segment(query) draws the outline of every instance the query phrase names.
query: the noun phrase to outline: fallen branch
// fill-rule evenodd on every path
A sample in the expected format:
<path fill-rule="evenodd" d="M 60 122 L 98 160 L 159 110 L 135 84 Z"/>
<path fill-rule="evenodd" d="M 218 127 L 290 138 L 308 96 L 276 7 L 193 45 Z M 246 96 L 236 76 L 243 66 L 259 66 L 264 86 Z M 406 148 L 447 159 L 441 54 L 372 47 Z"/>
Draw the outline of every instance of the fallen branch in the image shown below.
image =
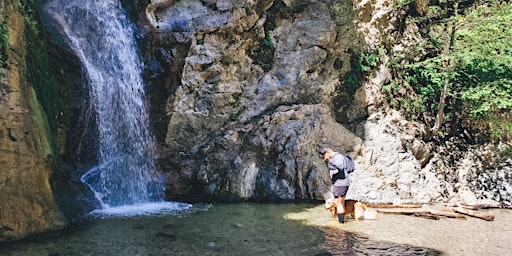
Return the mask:
<path fill-rule="evenodd" d="M 475 205 L 462 205 L 462 207 L 468 209 L 472 210 L 489 209 L 512 209 L 512 206 L 502 204 L 498 205 L 482 204 L 479 204 Z"/>
<path fill-rule="evenodd" d="M 390 205 L 384 204 L 382 205 L 367 205 L 371 208 L 377 208 L 381 209 L 386 208 L 384 209 L 399 208 L 408 208 L 406 209 L 415 208 L 422 208 L 422 206 L 420 205 Z"/>
<path fill-rule="evenodd" d="M 445 211 L 441 210 L 437 210 L 431 209 L 425 211 L 426 213 L 439 216 L 443 216 L 453 218 L 461 219 L 465 219 L 467 218 L 463 215 L 458 213 Z"/>
<path fill-rule="evenodd" d="M 422 213 L 415 213 L 414 216 L 416 217 L 420 217 L 428 219 L 437 220 L 441 219 L 440 218 L 440 216 L 430 214 Z"/>
<path fill-rule="evenodd" d="M 476 211 L 470 210 L 460 207 L 456 207 L 452 209 L 454 212 L 464 214 L 469 216 L 478 218 L 483 219 L 487 221 L 492 221 L 494 220 L 494 216 L 493 215 L 485 214 L 480 213 Z"/>
<path fill-rule="evenodd" d="M 423 205 L 397 205 L 384 204 L 380 205 L 368 205 L 372 208 L 376 208 L 377 212 L 384 214 L 415 215 L 413 216 L 437 220 L 441 217 L 445 217 L 461 219 L 466 219 L 467 216 L 478 218 L 488 221 L 493 221 L 495 216 L 478 212 L 477 210 L 482 209 L 498 208 L 503 209 L 505 208 L 512 209 L 512 206 L 502 205 L 495 205 L 483 204 L 470 206 L 466 205 L 427 204 Z"/>
<path fill-rule="evenodd" d="M 464 215 L 457 213 L 448 211 L 431 209 L 422 209 L 415 208 L 411 209 L 395 210 L 388 209 L 390 210 L 384 209 L 377 209 L 378 213 L 389 214 L 411 215 L 422 217 L 429 216 L 430 219 L 437 219 L 440 217 L 447 217 L 461 219 L 466 219 L 465 215 Z"/>
<path fill-rule="evenodd" d="M 407 215 L 412 215 L 418 213 L 425 213 L 425 211 L 423 210 L 389 210 L 377 209 L 376 211 L 380 213 L 386 214 L 390 214 Z"/>

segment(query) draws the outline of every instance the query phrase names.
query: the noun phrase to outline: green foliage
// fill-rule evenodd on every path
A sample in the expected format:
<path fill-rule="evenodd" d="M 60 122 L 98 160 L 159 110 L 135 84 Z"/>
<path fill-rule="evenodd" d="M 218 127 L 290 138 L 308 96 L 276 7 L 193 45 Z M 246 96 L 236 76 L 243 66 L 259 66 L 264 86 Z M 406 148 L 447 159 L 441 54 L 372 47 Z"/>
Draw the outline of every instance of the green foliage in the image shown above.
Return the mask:
<path fill-rule="evenodd" d="M 355 73 L 351 72 L 349 73 L 348 74 L 346 80 L 345 80 L 348 87 L 351 91 L 354 91 L 361 86 L 361 83 L 359 79 Z"/>
<path fill-rule="evenodd" d="M 362 53 L 360 54 L 359 54 L 353 58 L 352 59 L 352 65 L 355 69 L 356 71 L 361 72 L 365 72 L 369 71 L 373 68 L 378 66 L 380 59 L 379 55 L 376 53 Z"/>
<path fill-rule="evenodd" d="M 494 116 L 490 118 L 490 133 L 492 138 L 498 140 L 508 138 L 509 140 L 512 135 L 512 120 L 505 120 L 504 121 L 503 116 Z"/>
<path fill-rule="evenodd" d="M 484 118 L 491 115 L 492 113 L 497 112 L 507 111 L 512 109 L 512 81 L 507 79 L 502 79 L 497 81 L 485 83 L 475 87 L 465 88 L 461 91 L 461 99 L 466 102 L 467 102 L 472 106 L 469 113 L 472 118 Z"/>
<path fill-rule="evenodd" d="M 222 55 L 221 63 L 225 65 L 230 65 L 240 63 L 235 59 L 235 55 L 226 53 Z"/>
<path fill-rule="evenodd" d="M 242 99 L 243 93 L 244 92 L 240 92 L 232 94 L 232 97 L 234 101 L 232 105 L 233 108 L 235 108 L 239 107 L 241 99 Z"/>
<path fill-rule="evenodd" d="M 268 29 L 265 32 L 265 37 L 261 41 L 257 47 L 249 50 L 248 55 L 253 59 L 254 63 L 261 66 L 264 71 L 268 71 L 272 68 L 273 62 L 273 57 L 275 52 L 275 48 L 273 44 L 272 38 Z"/>
<path fill-rule="evenodd" d="M 473 119 L 488 120 L 491 136 L 495 139 L 502 139 L 512 137 L 512 119 L 509 115 L 512 111 L 512 44 L 509 44 L 512 40 L 512 4 L 502 4 L 495 7 L 486 5 L 479 6 L 476 10 L 468 15 L 467 19 L 471 19 L 471 24 L 460 29 L 457 33 L 456 38 L 457 42 L 454 56 L 459 62 L 457 82 L 461 86 L 457 87 L 457 93 L 467 110 L 469 117 Z"/>
<path fill-rule="evenodd" d="M 465 85 L 461 90 L 462 100 L 469 101 L 475 106 L 470 110 L 473 117 L 485 117 L 496 111 L 512 110 L 512 43 L 512 29 L 511 25 L 512 15 L 512 5 L 504 4 L 496 8 L 491 8 L 487 6 L 482 6 L 479 8 L 468 17 L 474 21 L 474 25 L 459 30 L 457 37 L 456 57 L 460 62 L 460 73 L 462 74 L 459 81 Z M 493 13 L 492 17 L 487 15 Z"/>
<path fill-rule="evenodd" d="M 361 81 L 366 74 L 367 73 L 378 66 L 380 62 L 380 53 L 376 52 L 370 52 L 372 53 L 367 53 L 353 54 L 350 61 L 351 65 L 352 71 L 346 74 L 344 82 L 347 87 L 349 94 L 353 94 L 361 85 Z M 337 64 L 340 69 L 342 67 L 342 63 L 335 63 L 335 68 Z"/>
<path fill-rule="evenodd" d="M 273 45 L 273 41 L 271 36 L 270 35 L 270 31 L 266 30 L 265 32 L 265 36 L 263 40 L 262 41 L 262 45 L 263 45 L 267 47 L 274 47 Z"/>
<path fill-rule="evenodd" d="M 38 10 L 38 4 L 37 0 L 20 0 L 18 3 L 18 7 L 23 16 L 24 21 L 25 25 L 32 33 L 37 34 L 39 33 L 39 26 L 38 19 L 39 15 L 40 14 L 35 11 Z"/>
<path fill-rule="evenodd" d="M 7 60 L 7 50 L 9 37 L 8 36 L 8 26 L 6 18 L 5 20 L 0 20 L 0 64 L 3 65 L 4 65 Z"/>
<path fill-rule="evenodd" d="M 34 10 L 39 10 L 38 1 L 34 0 L 25 0 L 19 2 L 18 7 L 24 18 L 25 29 L 26 51 L 25 57 L 27 65 L 27 80 L 31 86 L 35 89 L 38 99 L 43 107 L 48 119 L 51 130 L 55 133 L 59 126 L 69 126 L 69 117 L 74 113 L 65 113 L 64 110 L 69 102 L 64 92 L 70 88 L 57 83 L 54 75 L 61 71 L 53 70 L 59 65 L 51 62 L 48 52 L 46 42 L 40 30 L 40 13 Z"/>
<path fill-rule="evenodd" d="M 393 69 L 396 79 L 392 82 L 382 87 L 382 91 L 387 97 L 391 104 L 405 110 L 412 116 L 422 116 L 425 111 L 433 117 L 437 111 L 439 98 L 445 81 L 445 76 L 448 75 L 450 84 L 448 95 L 449 101 L 445 108 L 445 119 L 453 118 L 454 122 L 458 119 L 472 120 L 481 124 L 487 124 L 491 136 L 497 139 L 512 136 L 512 119 L 510 115 L 512 111 L 512 44 L 512 4 L 488 1 L 480 5 L 466 8 L 456 16 L 442 16 L 439 21 L 425 25 L 428 20 L 416 21 L 423 22 L 422 27 L 428 28 L 425 34 L 430 42 L 421 49 L 411 49 L 403 54 L 392 58 L 387 65 Z M 448 55 L 440 54 L 449 39 L 445 27 L 448 22 L 455 22 L 457 30 L 455 31 L 453 45 Z M 424 57 L 414 61 L 410 56 L 417 56 L 417 52 L 425 52 Z M 455 64 L 453 68 L 448 65 L 452 60 Z M 445 1 L 449 7 L 453 1 Z M 431 6 L 430 10 L 437 10 Z M 497 122 L 492 120 L 502 120 Z"/>
<path fill-rule="evenodd" d="M 400 8 L 407 5 L 408 5 L 415 1 L 413 0 L 396 0 L 394 1 L 394 5 L 396 8 Z"/>
<path fill-rule="evenodd" d="M 241 115 L 247 110 L 247 106 L 242 105 L 242 100 L 245 94 L 245 89 L 242 89 L 242 91 L 234 93 L 231 96 L 233 100 L 233 101 L 231 104 L 232 108 L 237 111 L 229 116 L 229 120 L 231 121 L 235 121 L 238 120 Z"/>
<path fill-rule="evenodd" d="M 247 109 L 247 107 L 245 106 L 243 106 L 239 108 L 237 112 L 230 115 L 229 118 L 230 121 L 237 121 L 240 117 Z"/>

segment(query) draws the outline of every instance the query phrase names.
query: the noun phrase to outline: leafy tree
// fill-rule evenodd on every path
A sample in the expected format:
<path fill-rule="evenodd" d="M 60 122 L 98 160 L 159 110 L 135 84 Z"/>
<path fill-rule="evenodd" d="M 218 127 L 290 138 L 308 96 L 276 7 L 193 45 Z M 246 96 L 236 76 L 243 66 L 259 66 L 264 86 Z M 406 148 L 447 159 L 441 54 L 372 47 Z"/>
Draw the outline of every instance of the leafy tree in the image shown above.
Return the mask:
<path fill-rule="evenodd" d="M 472 21 L 467 25 L 461 28 L 457 34 L 454 56 L 459 62 L 457 81 L 459 85 L 456 92 L 466 115 L 471 119 L 489 124 L 490 135 L 495 139 L 510 140 L 512 133 L 512 119 L 511 115 L 512 105 L 512 43 L 512 4 L 507 3 L 494 6 L 489 4 L 480 6 L 467 16 L 466 19 Z"/>
<path fill-rule="evenodd" d="M 490 135 L 496 139 L 510 140 L 512 132 L 512 119 L 510 113 L 512 109 L 512 46 L 512 5 L 506 2 L 496 1 L 480 1 L 447 0 L 436 2 L 436 5 L 430 5 L 428 13 L 422 17 L 409 17 L 407 22 L 416 22 L 430 43 L 419 49 L 409 49 L 410 52 L 425 52 L 419 61 L 408 60 L 404 55 L 396 56 L 390 63 L 397 78 L 392 82 L 382 88 L 389 97 L 391 104 L 407 110 L 412 118 L 422 118 L 427 123 L 432 125 L 433 136 L 443 127 L 443 122 L 451 122 L 452 127 L 444 127 L 448 131 L 459 133 L 479 127 L 479 131 L 490 131 Z"/>

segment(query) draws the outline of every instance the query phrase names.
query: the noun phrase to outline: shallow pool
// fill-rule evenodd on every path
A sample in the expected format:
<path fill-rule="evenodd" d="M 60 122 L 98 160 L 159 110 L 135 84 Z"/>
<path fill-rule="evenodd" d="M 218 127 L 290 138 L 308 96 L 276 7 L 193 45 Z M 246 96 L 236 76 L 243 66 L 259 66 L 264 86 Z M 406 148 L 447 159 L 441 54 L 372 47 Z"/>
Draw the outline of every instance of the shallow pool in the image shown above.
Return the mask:
<path fill-rule="evenodd" d="M 125 256 L 134 255 L 487 255 L 506 255 L 512 251 L 510 240 L 512 233 L 511 225 L 512 211 L 508 210 L 494 211 L 496 219 L 493 223 L 477 219 L 459 220 L 452 219 L 430 220 L 410 216 L 392 215 L 381 215 L 380 220 L 355 222 L 350 220 L 343 225 L 332 219 L 321 204 L 263 204 L 243 203 L 241 204 L 195 205 L 191 208 L 172 214 L 133 217 L 101 218 L 87 218 L 66 230 L 43 235 L 15 243 L 1 244 L 0 255 L 53 255 L 121 255 Z"/>

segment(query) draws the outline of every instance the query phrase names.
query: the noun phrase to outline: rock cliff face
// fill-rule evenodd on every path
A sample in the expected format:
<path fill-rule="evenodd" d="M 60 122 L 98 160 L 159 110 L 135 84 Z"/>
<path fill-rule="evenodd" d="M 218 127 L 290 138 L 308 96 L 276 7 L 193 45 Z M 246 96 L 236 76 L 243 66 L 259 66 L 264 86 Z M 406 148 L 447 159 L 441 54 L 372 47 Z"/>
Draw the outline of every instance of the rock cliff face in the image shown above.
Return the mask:
<path fill-rule="evenodd" d="M 163 0 L 148 3 L 140 22 L 144 32 L 145 51 L 156 131 L 161 145 L 161 168 L 168 173 L 167 180 L 169 198 L 182 200 L 197 197 L 224 200 L 267 200 L 322 199 L 330 195 L 330 185 L 324 165 L 317 152 L 320 147 L 327 145 L 350 154 L 357 160 L 357 170 L 353 176 L 349 197 L 372 202 L 389 203 L 393 202 L 408 203 L 449 201 L 462 203 L 511 202 L 511 185 L 501 186 L 492 185 L 503 176 L 503 184 L 510 184 L 510 164 L 477 169 L 464 167 L 466 162 L 477 166 L 483 159 L 471 158 L 471 149 L 455 157 L 450 152 L 450 145 L 438 145 L 425 141 L 429 128 L 406 120 L 398 113 L 387 109 L 382 101 L 381 88 L 392 77 L 386 67 L 387 57 L 383 56 L 381 66 L 360 78 L 364 82 L 355 88 L 349 80 L 353 71 L 352 60 L 358 53 L 376 50 L 388 41 L 389 34 L 402 25 L 391 1 L 343 1 L 329 0 L 307 1 L 296 0 L 254 1 L 233 0 L 213 1 L 186 0 L 182 1 Z M 422 40 L 416 28 L 405 26 L 404 33 L 394 40 L 397 52 Z M 426 1 L 417 1 L 416 10 L 420 15 Z M 479 188 L 482 182 L 495 189 L 485 192 Z M 500 163 L 507 163 L 507 158 L 496 157 Z M 482 175 L 495 177 L 486 180 Z"/>
<path fill-rule="evenodd" d="M 0 193 L 0 241 L 5 240 L 18 239 L 28 235 L 56 229 L 63 227 L 65 223 L 65 219 L 57 207 L 50 184 L 50 180 L 55 166 L 50 141 L 49 130 L 45 115 L 36 97 L 34 89 L 27 81 L 27 65 L 25 61 L 26 47 L 23 18 L 20 13 L 16 11 L 14 1 L 4 1 L 0 7 L 0 17 L 6 17 L 8 40 L 5 62 L 0 69 Z"/>
<path fill-rule="evenodd" d="M 359 44 L 351 3 L 344 1 L 296 1 L 292 2 L 270 1 L 184 1 L 177 3 L 170 1 L 154 1 L 147 6 L 146 15 L 151 27 L 148 38 L 162 38 L 151 43 L 149 61 L 155 67 L 164 67 L 179 63 L 181 67 L 176 69 L 155 69 L 150 87 L 156 87 L 164 75 L 170 82 L 175 74 L 181 79 L 170 85 L 169 98 L 157 109 L 165 109 L 168 121 L 166 135 L 160 137 L 163 147 L 162 165 L 169 173 L 167 181 L 169 196 L 178 198 L 198 192 L 220 200 L 266 200 L 319 199 L 327 195 L 330 188 L 323 164 L 317 152 L 320 147 L 328 144 L 338 149 L 357 155 L 362 145 L 362 139 L 334 120 L 331 110 L 335 104 L 330 96 L 344 93 L 343 76 L 350 68 L 350 49 Z M 176 43 L 154 48 L 155 44 L 167 44 L 170 36 Z M 354 111 L 365 115 L 365 110 L 353 105 Z M 162 62 L 163 52 L 167 52 L 170 57 Z M 342 102 L 342 107 L 352 106 L 351 102 Z M 179 47 L 184 44 L 188 46 L 188 53 Z"/>

